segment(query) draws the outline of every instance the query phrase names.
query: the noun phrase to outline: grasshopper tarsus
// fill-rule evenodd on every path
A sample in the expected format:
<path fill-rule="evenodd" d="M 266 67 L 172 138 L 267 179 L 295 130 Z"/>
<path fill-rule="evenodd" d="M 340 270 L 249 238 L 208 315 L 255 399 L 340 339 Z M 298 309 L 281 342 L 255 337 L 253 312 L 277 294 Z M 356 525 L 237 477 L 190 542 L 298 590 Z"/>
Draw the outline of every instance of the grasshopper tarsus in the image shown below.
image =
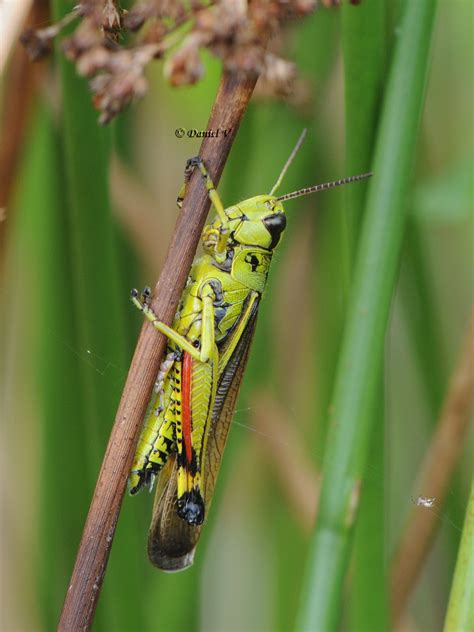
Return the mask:
<path fill-rule="evenodd" d="M 141 297 L 141 302 L 145 305 L 149 305 L 151 302 L 151 298 L 152 292 L 150 287 L 146 285 L 142 292 Z"/>
<path fill-rule="evenodd" d="M 130 297 L 132 301 L 136 306 L 139 310 L 145 311 L 150 306 L 151 302 L 151 290 L 149 286 L 146 286 L 140 294 L 137 289 L 133 288 L 130 293 Z"/>
<path fill-rule="evenodd" d="M 186 163 L 185 171 L 191 170 L 192 169 L 199 165 L 202 161 L 202 160 L 199 156 L 196 156 L 189 158 Z"/>

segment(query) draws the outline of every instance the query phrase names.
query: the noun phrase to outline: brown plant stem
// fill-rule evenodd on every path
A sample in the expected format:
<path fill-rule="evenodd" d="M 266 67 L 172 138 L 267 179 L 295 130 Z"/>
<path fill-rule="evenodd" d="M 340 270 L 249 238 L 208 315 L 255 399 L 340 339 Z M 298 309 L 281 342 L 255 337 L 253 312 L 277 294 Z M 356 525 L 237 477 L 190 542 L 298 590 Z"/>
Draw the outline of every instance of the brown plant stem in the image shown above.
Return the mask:
<path fill-rule="evenodd" d="M 147 322 L 142 327 L 99 475 L 80 544 L 58 627 L 60 631 L 89 630 L 92 624 L 123 498 L 137 440 L 167 340 Z M 196 172 L 191 179 L 159 280 L 155 288 L 152 306 L 159 319 L 168 324 L 172 322 L 209 208 L 209 199 L 200 175 Z M 208 123 L 208 129 L 231 129 L 226 137 L 204 138 L 199 155 L 204 160 L 215 183 L 218 183 L 239 125 L 245 112 L 256 82 L 256 77 L 244 79 L 225 73 L 221 82 Z"/>
<path fill-rule="evenodd" d="M 441 508 L 448 489 L 452 474 L 465 445 L 464 439 L 469 426 L 469 414 L 474 395 L 474 314 L 470 322 L 448 390 L 432 442 L 422 467 L 417 483 L 416 492 L 435 499 L 435 507 Z M 422 506 L 414 506 L 409 517 L 406 529 L 395 556 L 391 580 L 392 614 L 395 624 L 400 618 L 428 553 L 439 519 L 438 512 Z"/>

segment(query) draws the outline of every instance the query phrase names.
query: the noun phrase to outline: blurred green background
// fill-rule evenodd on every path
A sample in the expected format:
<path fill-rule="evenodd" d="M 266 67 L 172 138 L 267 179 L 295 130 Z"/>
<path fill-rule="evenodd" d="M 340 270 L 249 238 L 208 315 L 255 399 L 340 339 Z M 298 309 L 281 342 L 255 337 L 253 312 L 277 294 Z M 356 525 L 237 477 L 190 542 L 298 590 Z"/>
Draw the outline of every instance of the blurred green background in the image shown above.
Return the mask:
<path fill-rule="evenodd" d="M 94 485 L 141 322 L 128 299 L 130 288 L 156 283 L 177 214 L 174 201 L 181 185 L 185 160 L 199 152 L 199 139 L 175 138 L 175 128 L 204 130 L 220 77 L 220 63 L 205 54 L 206 76 L 196 87 L 172 89 L 165 83 L 159 61 L 149 67 L 150 93 L 106 129 L 98 128 L 85 81 L 78 79 L 71 64 L 63 61 L 44 70 L 30 109 L 2 231 L 2 496 L 4 500 L 2 559 L 4 591 L 1 627 L 6 630 L 53 629 L 57 622 Z M 159 572 L 146 559 L 146 539 L 153 497 L 125 498 L 96 617 L 94 630 L 287 630 L 294 625 L 315 504 L 315 478 L 323 457 L 329 406 L 365 192 L 363 184 L 287 203 L 288 227 L 274 262 L 212 509 L 192 570 L 172 576 Z M 381 542 L 383 567 L 387 569 L 415 497 L 424 492 L 413 488 L 464 334 L 472 304 L 473 8 L 469 1 L 440 1 L 433 41 L 432 60 L 414 172 L 409 191 L 409 217 L 397 293 L 392 307 L 381 386 L 380 416 L 364 483 L 373 522 L 355 538 Z M 238 134 L 219 188 L 226 205 L 270 190 L 302 127 L 308 127 L 307 140 L 286 176 L 281 193 L 369 169 L 380 104 L 398 26 L 398 7 L 387 3 L 386 13 L 367 0 L 364 17 L 379 36 L 370 41 L 353 39 L 348 26 L 359 6 L 320 12 L 286 29 L 281 52 L 299 66 L 299 81 L 293 96 L 285 102 L 274 102 L 257 91 Z M 472 441 L 468 441 L 444 507 L 439 510 L 438 535 L 409 605 L 409 630 L 432 631 L 442 628 L 469 487 Z M 356 623 L 358 604 L 383 599 L 380 585 L 362 595 L 350 577 L 347 581 L 341 629 L 365 631 Z M 365 120 L 357 103 L 372 99 Z M 366 131 L 360 146 L 351 138 L 360 127 Z M 7 81 L 1 90 L 4 103 L 9 97 Z M 344 75 L 353 63 L 352 79 Z"/>

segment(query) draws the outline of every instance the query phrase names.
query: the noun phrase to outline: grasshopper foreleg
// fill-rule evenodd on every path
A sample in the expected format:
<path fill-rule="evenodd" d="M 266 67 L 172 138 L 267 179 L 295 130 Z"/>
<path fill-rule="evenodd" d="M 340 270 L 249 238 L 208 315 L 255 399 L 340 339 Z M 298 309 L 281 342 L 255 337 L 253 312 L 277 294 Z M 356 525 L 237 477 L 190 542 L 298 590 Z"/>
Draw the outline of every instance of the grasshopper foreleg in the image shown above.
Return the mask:
<path fill-rule="evenodd" d="M 228 219 L 225 213 L 223 204 L 212 180 L 206 166 L 200 157 L 196 156 L 187 161 L 184 173 L 184 183 L 178 195 L 177 204 L 181 208 L 186 192 L 188 183 L 193 172 L 196 167 L 199 169 L 205 183 L 209 198 L 215 209 L 221 224 L 215 250 L 216 255 L 221 257 L 225 254 L 227 237 L 229 231 L 228 226 Z"/>
<path fill-rule="evenodd" d="M 199 350 L 185 338 L 166 324 L 159 320 L 148 302 L 138 300 L 138 292 L 136 289 L 132 289 L 131 294 L 131 299 L 133 303 L 146 317 L 158 331 L 166 336 L 170 340 L 176 344 L 179 348 L 188 353 L 193 358 L 201 362 L 201 354 Z"/>
<path fill-rule="evenodd" d="M 208 362 L 215 340 L 214 323 L 213 300 L 215 296 L 211 285 L 206 285 L 206 288 L 201 297 L 203 304 L 203 318 L 206 322 L 206 326 L 203 330 L 201 343 L 196 341 L 196 346 L 190 342 L 186 338 L 158 319 L 150 305 L 148 299 L 150 295 L 146 287 L 142 294 L 142 297 L 147 297 L 147 300 L 138 300 L 138 291 L 134 288 L 131 292 L 131 299 L 134 305 L 143 313 L 156 329 L 162 333 L 170 340 L 176 344 L 182 351 L 186 352 L 194 359 L 201 362 Z"/>

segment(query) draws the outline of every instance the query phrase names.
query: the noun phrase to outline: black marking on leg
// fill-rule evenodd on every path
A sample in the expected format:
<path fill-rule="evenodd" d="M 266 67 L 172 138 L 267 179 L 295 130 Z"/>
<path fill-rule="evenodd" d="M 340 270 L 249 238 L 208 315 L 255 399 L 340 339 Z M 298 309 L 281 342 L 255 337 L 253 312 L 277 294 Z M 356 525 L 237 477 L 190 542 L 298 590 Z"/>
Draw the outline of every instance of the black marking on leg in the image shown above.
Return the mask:
<path fill-rule="evenodd" d="M 129 490 L 130 495 L 135 495 L 142 488 L 145 483 L 145 474 L 144 469 L 140 469 L 142 470 L 138 470 L 132 471 L 132 474 L 134 474 L 138 475 L 139 479 L 138 483 L 133 487 Z"/>
<path fill-rule="evenodd" d="M 178 516 L 187 522 L 190 526 L 198 526 L 203 523 L 205 515 L 205 506 L 200 491 L 194 488 L 189 492 L 185 492 L 181 498 L 177 502 L 177 510 Z"/>

